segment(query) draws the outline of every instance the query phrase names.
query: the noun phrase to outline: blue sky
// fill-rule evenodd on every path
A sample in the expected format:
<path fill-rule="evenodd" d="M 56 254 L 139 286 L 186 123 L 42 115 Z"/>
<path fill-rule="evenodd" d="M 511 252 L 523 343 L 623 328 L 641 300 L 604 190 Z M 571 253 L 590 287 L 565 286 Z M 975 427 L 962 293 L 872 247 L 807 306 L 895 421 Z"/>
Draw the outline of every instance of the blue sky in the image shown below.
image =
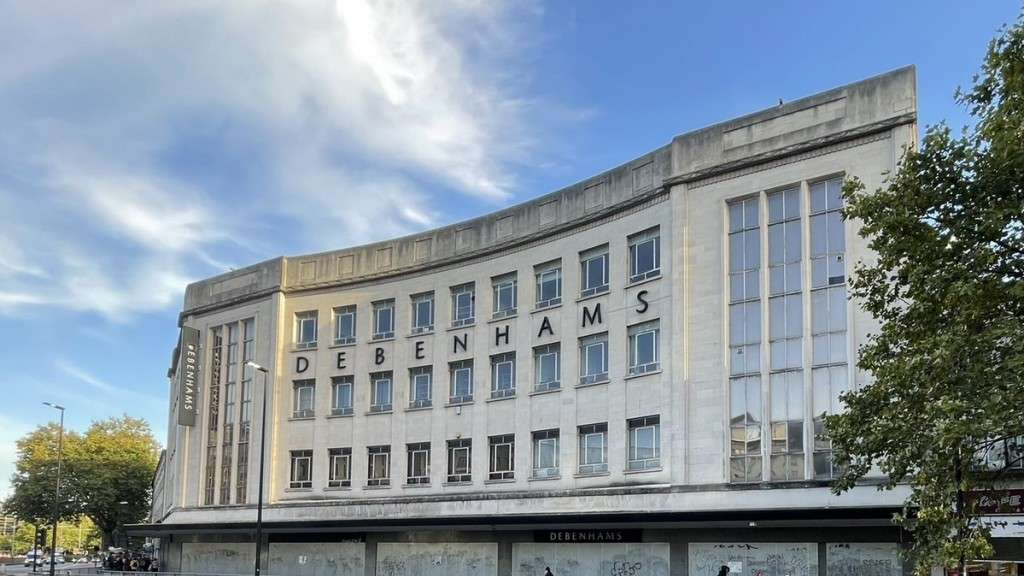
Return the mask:
<path fill-rule="evenodd" d="M 159 439 L 166 435 L 167 368 L 185 283 L 270 257 L 338 248 L 449 223 L 549 192 L 661 146 L 677 134 L 909 64 L 918 65 L 920 123 L 967 122 L 951 95 L 977 71 L 989 39 L 1020 12 L 1017 2 L 748 2 L 722 3 L 475 1 L 206 2 L 187 0 L 159 3 L 0 2 L 0 210 L 0 392 L 0 497 L 13 468 L 15 438 L 54 415 L 40 403 L 46 399 L 67 405 L 69 426 L 82 430 L 94 419 L 125 413 L 149 419 Z"/>

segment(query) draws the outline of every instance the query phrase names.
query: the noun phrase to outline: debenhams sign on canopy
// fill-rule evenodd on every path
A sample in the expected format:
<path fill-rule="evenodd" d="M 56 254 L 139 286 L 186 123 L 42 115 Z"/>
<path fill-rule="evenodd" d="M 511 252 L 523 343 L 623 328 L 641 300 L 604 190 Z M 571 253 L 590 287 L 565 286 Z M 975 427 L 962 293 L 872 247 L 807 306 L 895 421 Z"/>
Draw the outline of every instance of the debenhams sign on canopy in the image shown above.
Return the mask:
<path fill-rule="evenodd" d="M 180 353 L 178 368 L 179 394 L 178 425 L 194 426 L 196 418 L 196 394 L 198 386 L 199 366 L 199 330 L 188 327 L 182 327 Z"/>

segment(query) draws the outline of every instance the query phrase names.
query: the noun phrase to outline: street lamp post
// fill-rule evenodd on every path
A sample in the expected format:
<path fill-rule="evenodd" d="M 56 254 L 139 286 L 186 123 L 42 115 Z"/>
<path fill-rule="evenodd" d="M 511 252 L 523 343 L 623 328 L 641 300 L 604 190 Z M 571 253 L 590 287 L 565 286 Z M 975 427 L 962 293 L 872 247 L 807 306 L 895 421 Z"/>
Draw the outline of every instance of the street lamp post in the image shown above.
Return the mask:
<path fill-rule="evenodd" d="M 254 576 L 260 576 L 262 528 L 262 510 L 263 504 L 264 482 L 266 423 L 266 415 L 268 399 L 267 386 L 269 370 L 252 361 L 247 361 L 245 365 L 263 373 L 263 381 L 260 436 L 257 512 L 255 539 L 256 543 Z"/>
<path fill-rule="evenodd" d="M 57 469 L 56 478 L 55 498 L 53 508 L 53 523 L 51 541 L 50 566 L 49 575 L 54 576 L 55 572 L 55 555 L 60 507 L 60 482 L 62 459 L 62 446 L 65 408 L 63 406 L 49 402 L 43 402 L 43 404 L 59 411 L 60 415 L 60 422 L 58 440 Z"/>

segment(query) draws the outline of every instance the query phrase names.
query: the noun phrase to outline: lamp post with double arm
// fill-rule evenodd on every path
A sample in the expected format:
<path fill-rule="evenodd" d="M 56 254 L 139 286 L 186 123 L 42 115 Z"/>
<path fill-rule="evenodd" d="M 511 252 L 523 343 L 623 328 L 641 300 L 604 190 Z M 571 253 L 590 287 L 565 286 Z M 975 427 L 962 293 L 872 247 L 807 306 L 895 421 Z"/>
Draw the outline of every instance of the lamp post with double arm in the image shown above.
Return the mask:
<path fill-rule="evenodd" d="M 254 576 L 260 576 L 262 528 L 262 510 L 263 504 L 264 482 L 266 423 L 266 415 L 268 399 L 267 386 L 270 371 L 253 361 L 247 361 L 246 365 L 263 374 L 263 380 L 260 435 L 259 460 L 257 514 L 255 537 L 256 544 Z"/>
<path fill-rule="evenodd" d="M 57 532 L 60 513 L 60 484 L 62 460 L 62 447 L 64 424 L 64 417 L 65 409 L 63 406 L 49 402 L 43 402 L 43 404 L 59 411 L 60 415 L 60 421 L 58 441 L 56 482 L 53 511 L 50 562 L 49 576 L 54 576 L 55 572 L 55 554 L 57 539 Z"/>

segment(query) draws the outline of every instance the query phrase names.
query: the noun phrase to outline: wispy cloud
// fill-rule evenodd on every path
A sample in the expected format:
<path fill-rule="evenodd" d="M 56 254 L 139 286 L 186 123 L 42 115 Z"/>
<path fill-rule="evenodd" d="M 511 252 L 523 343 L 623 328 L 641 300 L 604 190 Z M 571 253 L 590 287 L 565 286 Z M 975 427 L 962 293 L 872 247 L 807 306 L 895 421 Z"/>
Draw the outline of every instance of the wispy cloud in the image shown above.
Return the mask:
<path fill-rule="evenodd" d="M 166 403 L 166 399 L 151 395 L 139 393 L 124 386 L 118 386 L 110 383 L 98 377 L 71 361 L 63 358 L 59 358 L 54 361 L 54 367 L 60 372 L 79 382 L 86 384 L 95 391 L 106 397 L 107 401 L 114 399 L 121 401 L 127 399 L 144 401 L 162 405 Z M 97 400 L 95 394 L 82 394 L 64 387 L 64 392 L 68 394 L 74 394 L 76 398 L 102 402 L 104 400 Z"/>
<path fill-rule="evenodd" d="M 115 321 L 176 304 L 187 281 L 290 249 L 323 249 L 409 232 L 448 219 L 437 198 L 439 190 L 451 190 L 484 203 L 506 200 L 515 189 L 515 166 L 530 159 L 543 128 L 530 124 L 527 110 L 542 108 L 527 96 L 521 32 L 541 13 L 536 3 L 458 1 L 440 4 L 414 1 L 319 0 L 275 3 L 182 1 L 171 3 L 18 3 L 8 9 L 0 26 L 0 211 L 8 221 L 0 229 L 0 314 L 22 314 L 33 307 L 51 306 L 96 313 Z"/>

